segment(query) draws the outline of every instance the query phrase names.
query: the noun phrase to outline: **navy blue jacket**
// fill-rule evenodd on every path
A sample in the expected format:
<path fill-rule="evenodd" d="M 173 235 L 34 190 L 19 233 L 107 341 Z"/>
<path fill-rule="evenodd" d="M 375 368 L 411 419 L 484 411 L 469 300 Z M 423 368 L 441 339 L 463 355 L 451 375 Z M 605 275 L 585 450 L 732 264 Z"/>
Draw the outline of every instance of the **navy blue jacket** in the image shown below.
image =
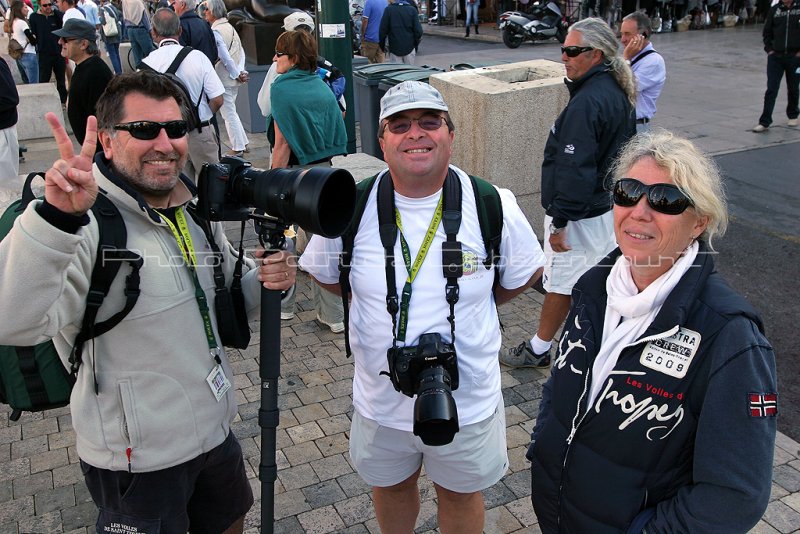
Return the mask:
<path fill-rule="evenodd" d="M 549 381 L 545 385 L 539 413 L 527 456 L 532 462 L 532 501 L 542 532 L 585 533 L 653 532 L 724 533 L 746 532 L 762 517 L 770 495 L 777 408 L 768 402 L 777 391 L 774 352 L 763 334 L 762 322 L 751 306 L 722 280 L 703 244 L 694 264 L 681 279 L 641 338 L 620 353 L 619 359 L 593 404 L 587 407 L 592 368 L 602 337 L 606 300 L 606 277 L 620 251 L 616 250 L 579 280 L 572 293 L 572 303 Z"/>
<path fill-rule="evenodd" d="M 18 92 L 11 72 L 6 62 L 0 59 L 0 90 L 0 130 L 8 128 L 15 125 L 18 119 L 17 108 L 19 101 Z"/>
<path fill-rule="evenodd" d="M 180 17 L 180 23 L 182 30 L 179 40 L 180 44 L 184 46 L 189 46 L 202 52 L 207 56 L 213 65 L 218 61 L 218 53 L 215 40 L 210 25 L 193 11 L 186 11 Z"/>
<path fill-rule="evenodd" d="M 777 4 L 771 7 L 768 12 L 763 29 L 763 36 L 764 48 L 766 52 L 775 52 L 783 54 L 794 54 L 800 51 L 800 2 L 796 0 L 787 8 L 783 5 L 783 2 L 779 0 Z"/>
<path fill-rule="evenodd" d="M 62 29 L 62 22 L 63 14 L 57 10 L 53 10 L 52 14 L 48 16 L 38 12 L 32 13 L 29 17 L 29 24 L 32 32 L 36 35 L 37 41 L 36 49 L 40 56 L 61 56 L 61 47 L 58 43 L 59 37 L 51 32 Z"/>
<path fill-rule="evenodd" d="M 613 76 L 604 65 L 598 65 L 589 70 L 584 76 L 575 81 L 564 80 L 570 92 L 570 101 L 552 127 L 546 143 L 542 168 L 542 189 L 541 201 L 546 213 L 554 218 L 553 224 L 557 227 L 564 227 L 569 219 L 573 221 L 599 216 L 612 208 L 610 193 L 604 189 L 604 181 L 610 165 L 624 143 L 636 133 L 635 110 Z"/>
<path fill-rule="evenodd" d="M 379 32 L 379 44 L 383 50 L 387 50 L 386 42 L 388 38 L 388 51 L 397 56 L 404 56 L 409 54 L 417 48 L 422 38 L 423 32 L 416 7 L 406 0 L 398 0 L 386 7 L 381 18 Z"/>

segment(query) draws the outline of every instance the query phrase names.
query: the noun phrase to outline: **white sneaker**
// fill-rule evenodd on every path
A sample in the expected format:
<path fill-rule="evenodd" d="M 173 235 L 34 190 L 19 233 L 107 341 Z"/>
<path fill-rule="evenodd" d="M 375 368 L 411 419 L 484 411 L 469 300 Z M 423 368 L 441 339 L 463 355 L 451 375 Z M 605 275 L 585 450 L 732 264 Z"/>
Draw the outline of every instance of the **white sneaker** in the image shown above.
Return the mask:
<path fill-rule="evenodd" d="M 792 127 L 797 127 L 798 125 L 798 118 L 793 118 L 795 119 L 789 119 L 787 123 L 787 126 Z"/>
<path fill-rule="evenodd" d="M 344 331 L 344 322 L 333 323 L 329 323 L 321 319 L 319 315 L 317 315 L 316 320 L 324 325 L 328 326 L 333 333 L 340 333 Z"/>
<path fill-rule="evenodd" d="M 765 126 L 761 124 L 759 124 L 753 128 L 752 131 L 756 133 L 761 133 L 767 130 L 769 126 Z"/>
<path fill-rule="evenodd" d="M 281 320 L 290 320 L 294 318 L 295 316 L 296 315 L 292 312 L 281 312 Z"/>

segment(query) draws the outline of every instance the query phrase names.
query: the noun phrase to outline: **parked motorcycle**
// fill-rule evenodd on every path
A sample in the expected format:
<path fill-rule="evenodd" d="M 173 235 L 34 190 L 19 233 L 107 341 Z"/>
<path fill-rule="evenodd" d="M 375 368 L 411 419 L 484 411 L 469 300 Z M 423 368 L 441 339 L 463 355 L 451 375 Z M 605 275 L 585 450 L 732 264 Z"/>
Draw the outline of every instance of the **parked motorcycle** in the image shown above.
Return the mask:
<path fill-rule="evenodd" d="M 499 26 L 503 33 L 503 41 L 506 46 L 513 49 L 518 47 L 526 40 L 536 41 L 549 39 L 555 37 L 561 44 L 565 40 L 569 23 L 562 13 L 557 3 L 551 0 L 537 0 L 531 7 L 529 13 L 517 11 L 510 11 L 503 13 L 500 17 L 500 22 Z"/>

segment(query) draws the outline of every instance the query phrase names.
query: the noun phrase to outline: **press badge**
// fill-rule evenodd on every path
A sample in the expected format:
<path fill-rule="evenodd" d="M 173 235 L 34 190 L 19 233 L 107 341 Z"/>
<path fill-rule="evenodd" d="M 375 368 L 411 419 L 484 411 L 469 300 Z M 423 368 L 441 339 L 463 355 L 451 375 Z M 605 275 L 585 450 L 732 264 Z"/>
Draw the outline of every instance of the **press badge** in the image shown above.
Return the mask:
<path fill-rule="evenodd" d="M 225 394 L 230 388 L 231 384 L 225 375 L 221 365 L 217 364 L 208 375 L 206 380 L 213 394 L 218 402 L 222 399 Z"/>
<path fill-rule="evenodd" d="M 645 346 L 640 358 L 640 362 L 643 366 L 679 379 L 684 378 L 701 341 L 701 335 L 694 331 L 681 327 L 676 334 L 668 337 L 651 341 Z"/>

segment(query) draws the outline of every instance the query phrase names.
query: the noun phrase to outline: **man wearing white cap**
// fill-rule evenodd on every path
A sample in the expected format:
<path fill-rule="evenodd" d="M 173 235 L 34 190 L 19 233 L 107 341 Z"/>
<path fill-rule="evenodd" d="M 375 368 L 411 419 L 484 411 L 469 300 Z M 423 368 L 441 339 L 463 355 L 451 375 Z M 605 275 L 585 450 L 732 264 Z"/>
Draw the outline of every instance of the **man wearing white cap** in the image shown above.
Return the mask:
<path fill-rule="evenodd" d="M 506 450 L 505 415 L 497 357 L 501 341 L 496 305 L 507 301 L 534 283 L 541 273 L 545 258 L 533 232 L 511 192 L 472 178 L 449 162 L 455 133 L 445 101 L 437 90 L 423 82 L 404 82 L 390 89 L 381 100 L 379 139 L 388 168 L 358 189 L 365 204 L 355 235 L 346 235 L 345 265 L 349 265 L 349 277 L 340 279 L 338 263 L 344 240 L 313 236 L 299 263 L 324 288 L 338 294 L 352 287 L 349 321 L 350 345 L 354 356 L 353 403 L 355 408 L 350 435 L 350 455 L 359 475 L 373 487 L 373 501 L 382 533 L 411 533 L 420 509 L 418 479 L 422 465 L 437 491 L 439 528 L 442 533 L 481 533 L 484 522 L 484 505 L 481 491 L 495 484 L 509 467 Z M 482 218 L 477 212 L 494 205 L 493 220 L 502 229 L 500 243 L 488 247 Z M 403 370 L 402 359 L 407 358 L 411 371 Z"/>

